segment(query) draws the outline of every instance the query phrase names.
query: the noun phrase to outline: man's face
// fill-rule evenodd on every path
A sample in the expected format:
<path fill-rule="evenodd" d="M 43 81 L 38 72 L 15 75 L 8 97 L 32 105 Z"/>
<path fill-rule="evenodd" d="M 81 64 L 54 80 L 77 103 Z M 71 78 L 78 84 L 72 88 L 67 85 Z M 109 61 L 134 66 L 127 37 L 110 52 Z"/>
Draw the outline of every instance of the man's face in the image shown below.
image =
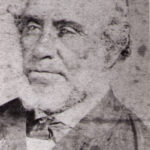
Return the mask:
<path fill-rule="evenodd" d="M 108 3 L 103 0 L 91 0 L 93 1 L 84 0 L 80 1 L 76 0 L 32 0 L 29 4 L 23 15 L 23 30 L 21 36 L 21 42 L 23 50 L 24 71 L 32 87 L 34 92 L 36 92 L 37 96 L 41 96 L 41 103 L 45 108 L 47 107 L 53 110 L 57 109 L 63 106 L 66 101 L 68 101 L 74 94 L 79 99 L 81 98 L 83 93 L 87 94 L 95 89 L 93 83 L 99 82 L 98 85 L 101 85 L 104 65 L 104 56 L 105 50 L 102 45 L 100 38 L 103 29 L 106 25 L 109 17 L 106 17 L 112 13 L 107 9 L 110 7 Z M 48 99 L 44 99 L 45 95 L 49 95 Z"/>

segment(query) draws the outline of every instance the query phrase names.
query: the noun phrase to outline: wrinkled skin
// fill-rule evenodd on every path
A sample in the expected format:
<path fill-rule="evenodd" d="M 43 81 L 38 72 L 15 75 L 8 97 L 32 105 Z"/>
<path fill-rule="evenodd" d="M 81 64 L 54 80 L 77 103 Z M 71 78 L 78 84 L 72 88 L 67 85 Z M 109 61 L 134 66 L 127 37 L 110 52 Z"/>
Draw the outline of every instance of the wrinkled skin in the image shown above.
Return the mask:
<path fill-rule="evenodd" d="M 32 88 L 40 100 L 37 102 L 41 109 L 49 109 L 52 111 L 58 110 L 65 105 L 66 101 L 69 101 L 74 95 L 79 101 L 85 92 L 87 96 L 95 92 L 101 93 L 101 91 L 107 83 L 106 75 L 104 70 L 105 64 L 105 54 L 106 52 L 100 37 L 112 14 L 113 5 L 109 2 L 93 0 L 91 1 L 84 0 L 80 1 L 76 0 L 60 0 L 32 0 L 26 8 L 21 18 L 22 19 L 21 34 L 21 43 L 23 51 L 23 62 L 24 72 L 27 77 Z"/>

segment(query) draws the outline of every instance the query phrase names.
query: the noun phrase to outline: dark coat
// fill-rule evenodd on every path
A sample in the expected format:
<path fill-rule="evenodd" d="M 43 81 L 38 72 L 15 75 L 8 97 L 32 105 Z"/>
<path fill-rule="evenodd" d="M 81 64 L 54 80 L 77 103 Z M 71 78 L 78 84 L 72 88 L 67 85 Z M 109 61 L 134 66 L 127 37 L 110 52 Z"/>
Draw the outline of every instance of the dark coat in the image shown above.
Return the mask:
<path fill-rule="evenodd" d="M 70 131 L 66 136 L 62 138 L 62 140 L 57 143 L 54 150 L 149 150 L 150 142 L 150 138 L 148 130 L 137 116 L 132 113 L 122 105 L 120 103 L 114 96 L 112 92 L 108 92 L 110 93 L 102 100 L 101 104 L 97 105 L 93 110 L 78 123 L 75 128 Z M 7 103 L 0 107 L 0 150 L 26 150 L 26 121 L 27 113 L 19 99 L 15 99 Z"/>

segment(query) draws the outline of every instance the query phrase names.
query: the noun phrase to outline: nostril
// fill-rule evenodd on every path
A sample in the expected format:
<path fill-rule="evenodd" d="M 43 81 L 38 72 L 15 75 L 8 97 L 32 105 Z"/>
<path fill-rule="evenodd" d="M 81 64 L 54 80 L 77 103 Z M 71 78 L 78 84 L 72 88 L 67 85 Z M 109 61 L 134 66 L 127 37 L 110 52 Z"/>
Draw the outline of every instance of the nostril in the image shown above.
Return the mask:
<path fill-rule="evenodd" d="M 46 59 L 52 59 L 54 57 L 50 56 L 45 56 L 41 58 L 41 60 Z"/>

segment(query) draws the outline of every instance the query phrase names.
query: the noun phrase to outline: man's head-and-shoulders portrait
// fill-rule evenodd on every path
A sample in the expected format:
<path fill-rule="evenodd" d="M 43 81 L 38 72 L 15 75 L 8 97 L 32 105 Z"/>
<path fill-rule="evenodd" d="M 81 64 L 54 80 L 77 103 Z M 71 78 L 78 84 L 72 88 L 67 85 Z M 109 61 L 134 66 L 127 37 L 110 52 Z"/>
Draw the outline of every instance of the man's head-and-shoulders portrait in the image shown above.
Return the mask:
<path fill-rule="evenodd" d="M 95 150 L 143 150 L 148 148 L 148 141 L 149 137 L 148 129 L 139 116 L 129 106 L 122 102 L 115 92 L 113 82 L 125 76 L 125 74 L 121 75 L 122 70 L 127 70 L 127 64 L 134 53 L 132 50 L 133 36 L 130 23 L 130 17 L 129 7 L 131 2 L 127 0 L 84 0 L 80 1 L 76 0 L 25 0 L 20 6 L 8 5 L 6 11 L 11 17 L 20 51 L 20 59 L 15 60 L 16 64 L 21 64 L 20 67 L 22 72 L 21 79 L 17 78 L 11 81 L 15 86 L 10 90 L 5 90 L 14 94 L 13 98 L 7 98 L 6 102 L 0 106 L 0 150 Z M 140 50 L 138 55 L 144 55 Z M 21 80 L 21 85 L 16 83 Z M 138 65 L 135 69 L 139 70 Z M 138 82 L 135 78 L 134 83 Z M 13 72 L 17 72 L 17 68 Z M 11 87 L 9 83 L 7 87 Z"/>

